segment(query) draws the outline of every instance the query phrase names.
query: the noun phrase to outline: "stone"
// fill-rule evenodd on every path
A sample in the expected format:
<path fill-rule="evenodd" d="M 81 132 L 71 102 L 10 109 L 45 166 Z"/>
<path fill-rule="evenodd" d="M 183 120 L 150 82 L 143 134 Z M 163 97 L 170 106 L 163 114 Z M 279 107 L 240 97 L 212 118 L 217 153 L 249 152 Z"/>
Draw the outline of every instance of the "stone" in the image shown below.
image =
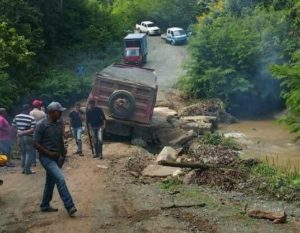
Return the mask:
<path fill-rule="evenodd" d="M 183 169 L 178 169 L 174 172 L 173 172 L 172 176 L 177 177 L 182 175 L 183 174 L 185 173 L 181 170 Z"/>
<path fill-rule="evenodd" d="M 253 209 L 248 211 L 248 216 L 256 218 L 265 219 L 267 219 L 273 221 L 273 223 L 285 223 L 287 220 L 287 215 L 285 211 L 271 212 L 265 211 L 258 209 Z"/>
<path fill-rule="evenodd" d="M 157 157 L 156 160 L 156 162 L 163 161 L 176 161 L 178 152 L 174 149 L 171 147 L 167 146 L 163 148 L 163 149 Z"/>
<path fill-rule="evenodd" d="M 97 165 L 97 168 L 104 169 L 108 169 L 108 167 L 104 165 Z"/>
<path fill-rule="evenodd" d="M 193 181 L 197 175 L 196 170 L 193 170 L 189 172 L 183 179 L 183 184 L 184 184 L 188 185 L 193 183 Z"/>
<path fill-rule="evenodd" d="M 170 140 L 170 145 L 177 146 L 182 146 L 189 141 L 197 136 L 197 135 L 194 130 L 191 130 L 189 131 L 184 134 L 183 134 L 176 138 L 171 141 Z"/>
<path fill-rule="evenodd" d="M 162 166 L 153 164 L 149 164 L 142 172 L 143 176 L 158 177 L 163 177 L 172 176 L 175 172 L 179 172 L 177 171 L 182 169 L 172 167 Z"/>

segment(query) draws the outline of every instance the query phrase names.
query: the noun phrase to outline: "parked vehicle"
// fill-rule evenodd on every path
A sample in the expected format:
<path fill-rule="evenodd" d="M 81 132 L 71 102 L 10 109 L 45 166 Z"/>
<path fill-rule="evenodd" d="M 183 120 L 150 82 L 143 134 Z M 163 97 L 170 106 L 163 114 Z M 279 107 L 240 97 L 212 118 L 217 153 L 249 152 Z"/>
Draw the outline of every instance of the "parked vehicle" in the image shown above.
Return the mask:
<path fill-rule="evenodd" d="M 153 69 L 149 69 L 121 64 L 113 64 L 96 74 L 92 90 L 89 96 L 89 99 L 94 99 L 97 105 L 103 109 L 107 119 L 107 125 L 106 132 L 112 134 L 124 136 L 129 136 L 135 127 L 150 127 L 151 122 L 157 95 L 158 86 L 157 85 L 157 78 Z"/>
<path fill-rule="evenodd" d="M 142 33 L 132 33 L 127 35 L 124 39 L 124 63 L 128 64 L 141 65 L 146 63 L 147 61 L 148 48 L 147 45 L 147 38 L 146 34 Z"/>
<path fill-rule="evenodd" d="M 161 33 L 161 31 L 159 27 L 155 26 L 155 24 L 153 22 L 149 21 L 142 21 L 140 25 L 138 24 L 136 24 L 136 30 L 137 30 L 142 33 L 146 33 L 148 35 L 160 35 Z"/>
<path fill-rule="evenodd" d="M 166 34 L 161 35 L 161 38 L 165 40 L 168 44 L 169 43 L 173 45 L 178 44 L 185 44 L 187 43 L 187 39 L 188 37 L 186 32 L 181 28 L 175 27 L 171 27 L 173 28 L 168 28 Z"/>

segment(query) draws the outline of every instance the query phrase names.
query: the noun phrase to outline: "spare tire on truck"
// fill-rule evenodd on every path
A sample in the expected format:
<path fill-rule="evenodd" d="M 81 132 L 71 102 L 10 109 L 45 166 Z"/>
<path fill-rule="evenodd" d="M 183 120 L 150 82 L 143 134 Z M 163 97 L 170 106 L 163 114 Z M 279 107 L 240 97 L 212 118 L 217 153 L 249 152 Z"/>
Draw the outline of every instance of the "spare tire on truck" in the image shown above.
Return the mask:
<path fill-rule="evenodd" d="M 109 98 L 109 107 L 110 111 L 115 118 L 125 119 L 131 117 L 134 112 L 135 108 L 135 99 L 133 95 L 129 92 L 124 90 L 116 90 L 118 91 L 114 91 Z"/>

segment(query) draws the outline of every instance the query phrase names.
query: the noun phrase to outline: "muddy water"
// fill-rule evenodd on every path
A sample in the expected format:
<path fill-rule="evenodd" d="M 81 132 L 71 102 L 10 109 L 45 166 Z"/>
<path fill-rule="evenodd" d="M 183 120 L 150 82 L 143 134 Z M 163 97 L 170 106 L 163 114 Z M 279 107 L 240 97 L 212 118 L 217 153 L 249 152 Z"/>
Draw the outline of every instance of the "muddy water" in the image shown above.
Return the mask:
<path fill-rule="evenodd" d="M 300 171 L 300 141 L 296 142 L 294 140 L 296 135 L 289 132 L 286 126 L 276 124 L 272 118 L 267 120 L 242 121 L 238 123 L 229 125 L 221 125 L 219 130 L 228 136 L 232 136 L 236 139 L 243 144 L 244 149 L 241 153 L 241 156 L 246 158 L 253 157 L 265 160 L 269 163 L 278 166 L 282 167 L 291 171 L 297 170 Z"/>

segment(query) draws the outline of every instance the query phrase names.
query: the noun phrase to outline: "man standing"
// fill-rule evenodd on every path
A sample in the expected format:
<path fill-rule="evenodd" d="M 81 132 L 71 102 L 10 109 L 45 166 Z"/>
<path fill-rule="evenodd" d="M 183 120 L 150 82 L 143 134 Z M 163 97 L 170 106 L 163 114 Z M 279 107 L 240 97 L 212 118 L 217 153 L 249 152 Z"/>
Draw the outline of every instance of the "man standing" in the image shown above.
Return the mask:
<path fill-rule="evenodd" d="M 46 118 L 46 116 L 45 112 L 41 110 L 42 106 L 43 106 L 43 102 L 41 100 L 37 100 L 37 99 L 32 101 L 32 105 L 33 109 L 29 114 L 34 117 L 36 122 L 40 122 L 39 121 Z M 36 166 L 37 162 L 37 152 L 35 152 L 32 161 L 32 166 Z"/>
<path fill-rule="evenodd" d="M 5 108 L 0 108 L 0 154 L 1 152 L 3 153 L 8 157 L 8 161 L 7 166 L 9 167 L 13 167 L 14 165 L 10 162 L 11 150 L 11 128 L 7 120 L 6 119 L 7 113 Z"/>
<path fill-rule="evenodd" d="M 33 100 L 32 103 L 33 110 L 30 113 L 30 115 L 34 117 L 36 121 L 37 122 L 38 122 L 43 119 L 47 117 L 46 116 L 45 112 L 41 110 L 42 106 L 43 106 L 43 102 L 40 100 Z"/>
<path fill-rule="evenodd" d="M 48 113 L 48 117 L 38 123 L 37 128 L 35 132 L 34 139 L 34 144 L 39 153 L 39 157 L 40 161 L 46 172 L 46 181 L 43 196 L 42 202 L 40 206 L 42 212 L 53 212 L 58 211 L 58 209 L 51 207 L 50 203 L 52 199 L 54 187 L 56 185 L 60 196 L 69 215 L 73 216 L 77 209 L 76 209 L 71 196 L 67 187 L 64 176 L 61 169 L 67 152 L 67 148 L 65 146 L 63 138 L 64 130 L 62 122 L 59 120 L 65 108 L 62 107 L 60 103 L 56 102 L 52 102 L 47 106 Z"/>
<path fill-rule="evenodd" d="M 75 152 L 81 156 L 83 156 L 82 151 L 82 133 L 83 131 L 82 126 L 83 126 L 82 122 L 84 119 L 84 115 L 82 111 L 80 110 L 81 106 L 81 104 L 76 102 L 74 110 L 69 114 L 70 122 L 72 133 L 76 143 L 77 147 L 77 152 Z"/>
<path fill-rule="evenodd" d="M 91 133 L 93 138 L 93 142 L 96 154 L 94 157 L 95 158 L 99 157 L 101 160 L 103 157 L 102 151 L 103 143 L 103 130 L 105 129 L 106 125 L 106 121 L 105 116 L 102 109 L 100 107 L 96 107 L 95 105 L 95 101 L 94 100 L 90 100 L 88 104 L 88 109 L 86 114 L 87 120 L 87 126 Z"/>
<path fill-rule="evenodd" d="M 23 174 L 27 174 L 27 175 L 36 173 L 31 170 L 32 161 L 34 157 L 35 152 L 33 146 L 33 135 L 36 125 L 36 123 L 35 118 L 29 115 L 30 109 L 30 105 L 26 104 L 24 105 L 23 106 L 23 110 L 21 114 L 16 115 L 13 121 L 12 126 L 15 133 L 17 134 L 20 148 L 22 162 Z"/>

